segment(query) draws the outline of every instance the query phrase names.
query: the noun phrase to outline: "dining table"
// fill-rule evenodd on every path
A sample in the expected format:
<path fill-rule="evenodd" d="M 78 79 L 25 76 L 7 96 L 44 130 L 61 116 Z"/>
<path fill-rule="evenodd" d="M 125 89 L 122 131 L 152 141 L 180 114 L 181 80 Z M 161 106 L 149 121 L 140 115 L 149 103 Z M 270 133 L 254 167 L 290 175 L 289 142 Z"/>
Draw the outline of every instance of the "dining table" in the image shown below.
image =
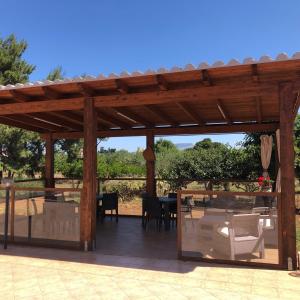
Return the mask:
<path fill-rule="evenodd" d="M 161 196 L 163 197 L 158 197 L 158 199 L 161 204 L 162 208 L 164 211 L 164 218 L 165 230 L 170 230 L 171 219 L 170 214 L 170 205 L 172 204 L 176 204 L 177 202 L 177 198 L 168 197 L 166 196 Z"/>

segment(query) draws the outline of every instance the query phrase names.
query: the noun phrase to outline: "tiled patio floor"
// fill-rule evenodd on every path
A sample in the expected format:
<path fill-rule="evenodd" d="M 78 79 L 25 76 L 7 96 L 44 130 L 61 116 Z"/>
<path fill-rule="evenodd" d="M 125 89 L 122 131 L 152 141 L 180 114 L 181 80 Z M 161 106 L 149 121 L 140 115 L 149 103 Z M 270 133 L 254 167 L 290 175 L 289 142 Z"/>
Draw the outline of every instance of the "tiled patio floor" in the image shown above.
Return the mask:
<path fill-rule="evenodd" d="M 61 299 L 65 300 L 70 299 L 170 299 L 232 299 L 299 299 L 300 291 L 300 278 L 290 277 L 286 271 L 280 271 L 239 268 L 224 266 L 172 260 L 158 260 L 147 258 L 138 258 L 122 256 L 113 256 L 96 253 L 86 253 L 73 251 L 45 249 L 14 246 L 9 246 L 8 250 L 0 250 L 0 278 L 1 286 L 0 299 Z"/>

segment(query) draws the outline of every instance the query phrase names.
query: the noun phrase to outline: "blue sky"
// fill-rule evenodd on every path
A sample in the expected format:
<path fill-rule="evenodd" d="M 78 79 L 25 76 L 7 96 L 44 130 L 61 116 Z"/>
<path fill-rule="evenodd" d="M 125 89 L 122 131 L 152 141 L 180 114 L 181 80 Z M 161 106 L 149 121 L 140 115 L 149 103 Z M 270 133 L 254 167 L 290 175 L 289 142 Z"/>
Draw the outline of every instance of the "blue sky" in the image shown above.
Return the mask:
<path fill-rule="evenodd" d="M 63 67 L 66 77 L 72 77 L 83 74 L 97 75 L 101 73 L 108 74 L 114 72 L 154 69 L 161 67 L 183 66 L 188 63 L 198 64 L 203 61 L 211 63 L 217 60 L 228 61 L 232 58 L 241 59 L 250 56 L 257 58 L 265 54 L 275 57 L 279 52 L 285 52 L 290 55 L 300 50 L 300 1 L 294 0 L 273 0 L 225 1 L 219 0 L 201 1 L 153 0 L 149 1 L 137 0 L 118 0 L 94 1 L 64 0 L 40 1 L 32 0 L 20 1 L 12 0 L 8 1 L 0 0 L 0 4 L 3 11 L 0 20 L 0 36 L 3 37 L 14 32 L 19 39 L 25 39 L 29 45 L 25 58 L 37 66 L 31 77 L 33 81 L 45 78 L 50 70 L 59 65 Z M 112 139 L 103 145 L 132 150 L 139 146 L 144 146 L 144 138 L 133 139 Z M 211 136 L 215 140 L 224 141 L 232 144 L 241 139 L 242 135 Z M 196 142 L 203 136 L 173 137 L 174 142 Z"/>

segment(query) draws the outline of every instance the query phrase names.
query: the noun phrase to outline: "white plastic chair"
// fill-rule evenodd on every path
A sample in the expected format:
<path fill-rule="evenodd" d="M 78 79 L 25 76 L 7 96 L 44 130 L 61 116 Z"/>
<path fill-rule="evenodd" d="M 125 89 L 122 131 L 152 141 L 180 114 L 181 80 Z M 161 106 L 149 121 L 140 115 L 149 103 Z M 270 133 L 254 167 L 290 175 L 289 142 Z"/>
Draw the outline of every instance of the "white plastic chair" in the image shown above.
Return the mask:
<path fill-rule="evenodd" d="M 259 221 L 260 214 L 239 214 L 237 215 L 232 215 L 230 221 L 226 222 L 224 226 L 220 226 L 214 234 L 214 246 L 220 251 L 229 253 L 231 259 L 235 260 L 236 255 L 245 254 L 252 254 L 258 251 L 260 258 L 264 258 L 265 253 L 264 248 L 264 244 L 262 224 Z"/>

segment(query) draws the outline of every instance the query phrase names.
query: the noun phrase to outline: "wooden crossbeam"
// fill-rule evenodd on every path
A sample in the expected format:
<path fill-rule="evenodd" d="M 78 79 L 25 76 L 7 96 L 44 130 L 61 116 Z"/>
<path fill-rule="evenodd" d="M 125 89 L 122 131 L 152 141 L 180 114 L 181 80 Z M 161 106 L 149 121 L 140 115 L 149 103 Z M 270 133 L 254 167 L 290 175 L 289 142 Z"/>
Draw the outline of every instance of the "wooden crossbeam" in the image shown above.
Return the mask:
<path fill-rule="evenodd" d="M 64 118 L 63 119 L 61 115 L 54 113 L 49 113 L 40 112 L 35 113 L 32 113 L 29 115 L 35 118 L 38 118 L 56 125 L 64 126 L 62 127 L 72 130 L 82 130 L 82 125 L 78 125 L 78 123 L 76 124 L 73 119 L 72 122 L 69 122 L 68 119 Z"/>
<path fill-rule="evenodd" d="M 216 102 L 217 103 L 217 107 L 224 120 L 229 124 L 232 123 L 230 117 L 228 115 L 227 111 L 226 111 L 222 102 L 219 98 Z"/>
<path fill-rule="evenodd" d="M 116 79 L 115 82 L 117 90 L 122 94 L 127 94 L 129 92 L 129 88 L 128 86 L 124 81 L 120 79 Z"/>
<path fill-rule="evenodd" d="M 200 125 L 203 125 L 205 123 L 198 113 L 191 105 L 187 103 L 177 102 L 177 106 L 182 110 L 184 111 L 184 113 L 196 123 Z"/>
<path fill-rule="evenodd" d="M 16 102 L 21 102 L 21 103 L 23 102 L 30 101 L 30 97 L 27 96 L 16 90 L 9 90 L 10 93 L 13 97 Z"/>
<path fill-rule="evenodd" d="M 80 93 L 85 97 L 93 97 L 91 96 L 95 95 L 95 90 L 83 83 L 77 83 L 77 87 L 78 87 Z"/>
<path fill-rule="evenodd" d="M 252 64 L 251 66 L 251 70 L 253 82 L 259 82 L 259 80 L 258 69 L 257 64 Z"/>
<path fill-rule="evenodd" d="M 143 117 L 133 112 L 129 109 L 125 107 L 121 107 L 116 109 L 114 109 L 118 112 L 132 120 L 136 123 L 138 123 L 147 127 L 152 127 L 155 125 L 151 122 L 150 122 Z"/>
<path fill-rule="evenodd" d="M 210 86 L 212 85 L 212 81 L 210 76 L 208 70 L 204 69 L 202 70 L 201 71 L 201 81 L 202 81 L 204 86 Z"/>
<path fill-rule="evenodd" d="M 98 131 L 97 134 L 98 137 L 112 137 L 135 136 L 146 136 L 148 132 L 153 132 L 156 136 L 173 135 L 203 134 L 224 133 L 239 133 L 262 132 L 267 132 L 274 131 L 279 128 L 279 123 L 277 122 L 275 123 L 265 123 L 259 124 L 255 123 L 235 124 L 214 125 L 196 126 L 169 127 L 148 129 L 144 128 L 129 129 L 125 130 L 121 129 L 114 129 L 106 131 Z M 82 132 L 58 132 L 52 134 L 54 139 L 62 138 L 77 139 L 83 136 Z"/>
<path fill-rule="evenodd" d="M 65 127 L 61 126 L 55 125 L 51 123 L 45 122 L 43 120 L 30 117 L 26 115 L 18 115 L 16 116 L 9 116 L 8 118 L 12 120 L 17 121 L 24 124 L 28 124 L 37 128 L 48 131 L 59 131 L 63 129 Z"/>
<path fill-rule="evenodd" d="M 41 87 L 44 93 L 45 97 L 46 98 L 50 100 L 53 99 L 57 99 L 62 98 L 62 97 L 61 93 L 60 93 L 56 91 L 52 88 L 47 86 L 42 86 L 44 87 Z"/>
<path fill-rule="evenodd" d="M 66 113 L 49 112 L 47 113 L 37 115 L 29 114 L 24 114 L 27 116 L 34 118 L 39 117 L 39 118 L 52 123 L 74 130 L 81 130 L 82 127 L 77 126 L 78 122 L 77 122 L 71 118 L 71 116 L 66 114 Z M 14 90 L 9 91 L 14 98 L 14 100 L 20 103 L 25 103 L 30 101 L 30 97 Z M 54 98 L 54 99 L 62 97 L 63 96 L 52 89 L 48 87 L 42 87 L 42 89 L 46 98 L 50 100 Z M 80 125 L 82 125 L 82 121 L 81 119 Z M 55 119 L 54 119 L 50 117 L 55 117 Z M 51 127 L 51 125 L 48 126 Z"/>
<path fill-rule="evenodd" d="M 6 117 L 2 116 L 0 118 L 0 123 L 9 126 L 11 126 L 24 129 L 27 130 L 35 132 L 45 132 L 45 130 L 40 129 L 42 128 L 35 127 L 29 124 L 25 124 L 16 120 L 10 119 L 9 117 L 5 116 Z"/>
<path fill-rule="evenodd" d="M 107 107 L 130 106 L 138 106 L 152 104 L 158 104 L 174 102 L 183 102 L 196 101 L 201 102 L 214 101 L 222 95 L 222 99 L 226 99 L 230 100 L 235 99 L 240 99 L 247 95 L 247 97 L 265 96 L 272 97 L 276 97 L 278 94 L 272 85 L 259 85 L 252 83 L 245 84 L 241 82 L 239 86 L 234 85 L 234 86 L 229 83 L 225 86 L 216 86 L 216 85 L 204 87 L 203 86 L 190 88 L 172 89 L 166 91 L 135 93 L 120 95 L 98 96 L 94 96 L 96 107 Z"/>
<path fill-rule="evenodd" d="M 155 77 L 160 90 L 165 91 L 169 89 L 169 85 L 167 81 L 163 75 L 159 74 L 157 75 L 155 76 L 157 77 Z"/>
<path fill-rule="evenodd" d="M 129 126 L 128 123 L 124 121 L 119 119 L 112 115 L 101 110 L 97 110 L 98 116 L 99 119 L 103 119 L 104 121 L 109 123 L 116 127 L 118 127 L 126 129 L 130 128 L 130 124 Z"/>
<path fill-rule="evenodd" d="M 178 124 L 172 117 L 160 108 L 156 106 L 152 105 L 145 105 L 144 108 L 149 111 L 165 123 L 170 125 L 177 126 Z"/>
<path fill-rule="evenodd" d="M 262 115 L 261 102 L 260 97 L 256 97 L 255 100 L 256 106 L 257 122 L 260 123 L 262 122 Z"/>

